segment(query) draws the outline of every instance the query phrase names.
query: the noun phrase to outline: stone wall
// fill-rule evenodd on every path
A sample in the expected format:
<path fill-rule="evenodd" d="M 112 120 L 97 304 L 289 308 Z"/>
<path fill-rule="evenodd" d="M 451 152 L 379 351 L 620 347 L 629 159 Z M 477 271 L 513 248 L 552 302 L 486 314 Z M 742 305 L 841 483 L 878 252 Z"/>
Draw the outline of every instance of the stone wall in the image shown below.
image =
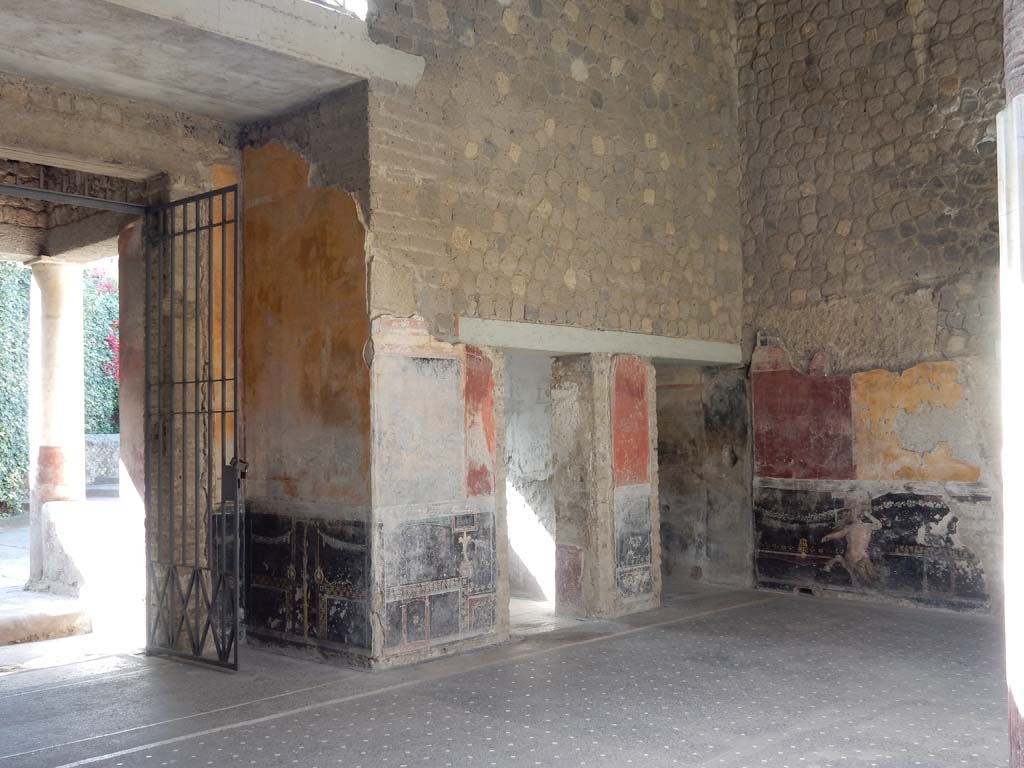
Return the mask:
<path fill-rule="evenodd" d="M 178 197 L 210 189 L 220 167 L 238 167 L 238 136 L 234 128 L 218 121 L 124 99 L 104 96 L 0 73 L 0 121 L 5 127 L 0 154 L 9 156 L 12 149 L 46 159 L 49 164 L 87 171 L 116 174 L 113 169 L 124 169 L 123 177 L 137 179 L 160 173 L 167 174 L 172 196 Z"/>
<path fill-rule="evenodd" d="M 927 0 L 910 4 L 864 0 L 840 6 L 821 0 L 799 2 L 740 2 L 738 31 L 740 108 L 744 147 L 744 345 L 749 355 L 758 330 L 767 332 L 752 371 L 755 475 L 754 496 L 758 576 L 761 585 L 843 590 L 962 608 L 998 606 L 1001 572 L 996 381 L 998 243 L 994 117 L 1002 105 L 1002 7 L 979 0 Z"/>
<path fill-rule="evenodd" d="M 833 350 L 838 370 L 864 368 L 863 349 L 877 364 L 894 365 L 948 355 L 992 350 L 995 274 L 998 255 L 994 119 L 1002 104 L 1001 13 L 992 2 L 931 1 L 906 8 L 867 0 L 855 9 L 833 15 L 827 2 L 807 2 L 791 14 L 789 4 L 775 0 L 765 3 L 742 2 L 739 41 L 741 103 L 745 156 L 745 340 L 748 350 L 759 327 L 783 338 L 798 360 L 806 361 L 813 347 Z"/>
<path fill-rule="evenodd" d="M 101 241 L 111 240 L 128 223 L 137 217 L 100 211 L 85 207 L 0 195 L 0 256 L 22 260 L 42 255 L 56 256 L 75 251 L 74 260 L 81 261 L 110 255 L 113 249 L 96 246 Z M 91 196 L 132 203 L 144 203 L 165 191 L 166 181 L 158 176 L 149 182 L 61 168 L 4 158 L 0 147 L 0 180 L 4 183 L 56 192 Z"/>
<path fill-rule="evenodd" d="M 752 558 L 753 541 L 750 508 L 750 453 L 748 400 L 746 371 L 738 368 L 705 369 L 662 364 L 657 366 L 658 464 L 662 571 L 666 592 L 677 590 L 694 581 L 750 587 L 753 579 Z"/>
<path fill-rule="evenodd" d="M 400 0 L 373 4 L 369 24 L 373 39 L 426 57 L 426 73 L 414 91 L 371 82 L 370 133 L 372 182 L 371 305 L 373 312 L 425 316 L 437 334 L 451 333 L 454 316 L 524 320 L 735 342 L 740 332 L 739 172 L 732 4 L 717 0 L 697 5 L 674 0 L 629 3 L 600 0 L 514 0 L 486 3 Z"/>
<path fill-rule="evenodd" d="M 255 438 L 248 443 L 247 549 L 250 553 L 247 618 L 250 636 L 263 641 L 303 645 L 361 664 L 368 664 L 372 647 L 370 554 L 371 492 L 371 344 L 366 299 L 365 234 L 362 222 L 367 175 L 365 86 L 353 86 L 295 113 L 249 128 L 243 132 L 246 197 L 242 358 L 247 431 Z"/>
<path fill-rule="evenodd" d="M 375 662 L 384 665 L 403 663 L 508 639 L 508 581 L 504 462 L 498 461 L 498 446 L 505 445 L 503 360 L 499 354 L 464 345 L 449 344 L 432 339 L 422 319 L 380 318 L 374 321 L 373 406 L 373 564 L 372 599 L 375 627 L 373 642 Z"/>
<path fill-rule="evenodd" d="M 585 616 L 616 616 L 649 609 L 660 605 L 662 584 L 658 505 L 657 422 L 655 408 L 655 370 L 650 361 L 633 355 L 590 354 L 555 358 L 552 368 L 552 420 L 551 437 L 554 460 L 553 484 L 556 524 L 556 611 L 561 614 Z"/>
<path fill-rule="evenodd" d="M 87 485 L 91 484 L 100 480 L 117 482 L 120 474 L 119 466 L 120 460 L 120 434 L 86 434 L 85 439 L 85 481 Z"/>

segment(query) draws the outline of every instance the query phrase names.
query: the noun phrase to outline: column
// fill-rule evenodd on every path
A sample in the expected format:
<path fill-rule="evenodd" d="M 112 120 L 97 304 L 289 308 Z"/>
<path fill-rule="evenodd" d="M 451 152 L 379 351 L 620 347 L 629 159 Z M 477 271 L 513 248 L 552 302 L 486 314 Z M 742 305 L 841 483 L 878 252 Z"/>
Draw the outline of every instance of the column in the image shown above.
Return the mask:
<path fill-rule="evenodd" d="M 59 500 L 80 500 L 85 498 L 84 437 L 83 314 L 82 269 L 79 265 L 47 259 L 32 262 L 30 395 L 30 449 L 33 460 L 30 495 L 30 583 L 38 585 L 43 576 L 45 564 L 44 527 L 41 515 L 44 503 Z"/>
<path fill-rule="evenodd" d="M 1019 555 L 1024 543 L 1024 479 L 1020 474 L 1020 463 L 1024 458 L 1024 404 L 1020 394 L 1024 345 L 1020 334 L 1024 302 L 1024 167 L 1024 0 L 1006 0 L 1003 6 L 1003 39 L 1005 47 L 1007 107 L 999 114 L 999 248 L 1002 262 L 999 280 L 1001 299 L 1000 319 L 1002 352 L 1003 505 L 1004 588 L 1006 631 L 1006 676 L 1010 718 L 1010 768 L 1024 768 L 1024 566 Z"/>
<path fill-rule="evenodd" d="M 617 616 L 659 606 L 661 589 L 654 369 L 649 360 L 631 355 L 590 354 L 557 358 L 552 366 L 552 454 L 554 458 L 554 485 L 556 550 L 556 609 L 559 613 L 583 616 Z"/>
<path fill-rule="evenodd" d="M 1004 29 L 1007 95 L 1008 105 L 998 117 L 1000 243 L 1001 343 L 1004 539 L 1004 581 L 1010 752 L 1010 768 L 1024 768 L 1024 612 L 1024 564 L 1019 555 L 1024 543 L 1024 481 L 1019 470 L 1024 457 L 1024 400 L 1019 391 L 1024 375 L 1024 338 L 1020 335 L 1024 316 L 1024 0 L 1010 0 L 1004 7 L 1005 25 Z"/>

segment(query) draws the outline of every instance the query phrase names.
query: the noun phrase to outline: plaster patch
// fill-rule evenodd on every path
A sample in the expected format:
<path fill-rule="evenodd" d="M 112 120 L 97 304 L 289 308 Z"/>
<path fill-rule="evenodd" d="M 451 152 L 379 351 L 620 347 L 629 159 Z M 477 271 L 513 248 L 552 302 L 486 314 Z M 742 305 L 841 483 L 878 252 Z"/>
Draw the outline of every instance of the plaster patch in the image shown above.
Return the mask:
<path fill-rule="evenodd" d="M 979 467 L 956 456 L 953 447 L 961 420 L 956 413 L 963 405 L 964 397 L 959 365 L 955 360 L 920 364 L 901 373 L 877 370 L 856 374 L 851 377 L 854 430 L 854 460 L 857 479 L 889 480 L 977 481 L 982 474 Z"/>

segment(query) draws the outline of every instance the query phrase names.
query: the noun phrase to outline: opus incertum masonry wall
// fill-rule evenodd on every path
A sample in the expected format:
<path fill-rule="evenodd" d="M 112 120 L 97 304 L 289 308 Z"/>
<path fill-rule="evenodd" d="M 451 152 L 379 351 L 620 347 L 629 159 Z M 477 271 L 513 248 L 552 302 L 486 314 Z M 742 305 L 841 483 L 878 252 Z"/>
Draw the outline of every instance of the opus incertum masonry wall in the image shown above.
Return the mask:
<path fill-rule="evenodd" d="M 757 581 L 760 587 L 854 592 L 961 610 L 989 608 L 992 597 L 990 578 L 996 568 L 999 507 L 983 475 L 984 423 L 977 404 L 978 376 L 969 360 L 925 362 L 901 372 L 879 370 L 829 376 L 826 357 L 817 355 L 806 373 L 794 369 L 785 350 L 772 339 L 762 338 L 752 359 L 754 465 L 754 514 Z"/>

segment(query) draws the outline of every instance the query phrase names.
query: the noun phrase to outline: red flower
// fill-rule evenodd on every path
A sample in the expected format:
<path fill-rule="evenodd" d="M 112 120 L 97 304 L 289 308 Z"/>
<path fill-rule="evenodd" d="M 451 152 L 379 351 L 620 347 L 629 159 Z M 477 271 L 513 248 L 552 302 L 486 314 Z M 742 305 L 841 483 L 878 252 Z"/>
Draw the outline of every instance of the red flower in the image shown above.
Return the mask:
<path fill-rule="evenodd" d="M 119 331 L 119 319 L 114 319 L 111 324 L 111 332 L 107 335 L 106 340 L 112 354 L 112 362 L 106 364 L 104 368 L 106 375 L 119 382 L 120 372 L 120 354 Z"/>

